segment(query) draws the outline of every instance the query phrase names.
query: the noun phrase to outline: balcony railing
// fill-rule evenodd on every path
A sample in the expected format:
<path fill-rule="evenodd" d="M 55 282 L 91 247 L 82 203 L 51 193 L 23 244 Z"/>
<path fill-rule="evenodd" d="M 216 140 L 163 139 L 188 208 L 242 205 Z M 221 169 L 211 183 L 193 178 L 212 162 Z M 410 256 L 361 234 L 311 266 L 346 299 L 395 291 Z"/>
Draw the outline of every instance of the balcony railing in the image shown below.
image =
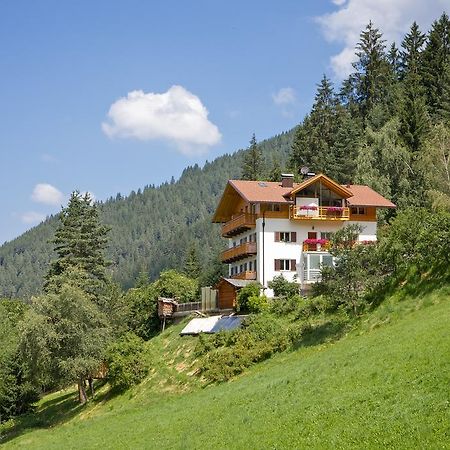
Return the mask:
<path fill-rule="evenodd" d="M 249 242 L 230 248 L 224 251 L 221 258 L 223 263 L 230 263 L 247 257 L 256 254 L 257 252 L 256 242 Z"/>
<path fill-rule="evenodd" d="M 231 278 L 235 279 L 250 280 L 256 280 L 256 271 L 246 271 L 239 273 L 232 276 Z"/>
<path fill-rule="evenodd" d="M 306 252 L 318 251 L 319 252 L 326 252 L 330 250 L 331 245 L 329 241 L 324 239 L 320 239 L 313 240 L 315 239 L 310 239 L 303 242 L 303 251 Z"/>
<path fill-rule="evenodd" d="M 350 219 L 350 209 L 347 207 L 322 207 L 316 206 L 294 206 L 294 205 L 290 207 L 290 218 L 297 220 L 335 220 L 344 221 Z"/>
<path fill-rule="evenodd" d="M 231 237 L 241 233 L 247 230 L 255 227 L 256 223 L 256 215 L 248 213 L 243 213 L 237 216 L 233 216 L 231 220 L 222 225 L 222 237 Z"/>

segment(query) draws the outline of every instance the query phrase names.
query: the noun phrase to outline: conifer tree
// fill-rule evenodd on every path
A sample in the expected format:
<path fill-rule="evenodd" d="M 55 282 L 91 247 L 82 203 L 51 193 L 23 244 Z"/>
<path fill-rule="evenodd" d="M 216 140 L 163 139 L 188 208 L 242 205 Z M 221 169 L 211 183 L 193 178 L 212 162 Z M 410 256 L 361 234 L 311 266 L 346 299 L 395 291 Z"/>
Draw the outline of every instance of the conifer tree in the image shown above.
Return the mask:
<path fill-rule="evenodd" d="M 311 113 L 298 128 L 293 143 L 291 155 L 291 165 L 298 169 L 303 166 L 307 166 L 313 171 L 327 173 L 329 167 L 333 161 L 333 156 L 331 153 L 331 149 L 334 143 L 337 125 L 336 114 L 336 110 L 338 102 L 331 81 L 324 75 L 318 86 L 314 104 Z"/>
<path fill-rule="evenodd" d="M 242 167 L 242 179 L 247 180 L 258 180 L 262 179 L 264 172 L 264 165 L 265 167 L 264 158 L 262 152 L 257 143 L 256 137 L 254 133 L 250 141 L 250 145 L 245 154 Z"/>
<path fill-rule="evenodd" d="M 76 191 L 71 194 L 67 207 L 60 213 L 60 225 L 56 231 L 53 241 L 55 245 L 54 249 L 58 258 L 52 262 L 45 278 L 45 291 L 57 293 L 65 276 L 75 270 L 82 274 L 76 281 L 77 286 L 93 297 L 98 304 L 102 303 L 102 291 L 107 281 L 106 270 L 108 263 L 103 255 L 107 245 L 107 235 L 109 228 L 101 224 L 99 220 L 98 211 L 89 194 L 82 195 Z"/>
<path fill-rule="evenodd" d="M 450 80 L 447 74 L 447 66 L 450 61 L 450 21 L 447 14 L 443 13 L 439 19 L 434 22 L 428 36 L 426 46 L 423 52 L 422 77 L 426 92 L 427 103 L 430 114 L 434 119 L 440 119 L 441 115 L 443 102 L 445 101 L 444 92 L 450 90 L 449 86 Z"/>
<path fill-rule="evenodd" d="M 400 132 L 405 143 L 412 152 L 416 152 L 420 149 L 426 134 L 429 124 L 425 93 L 420 72 L 422 50 L 425 40 L 425 36 L 420 30 L 416 22 L 414 22 L 411 27 L 410 32 L 407 34 L 402 42 L 401 65 L 401 76 L 403 80 L 402 87 L 402 99 L 400 111 Z"/>
<path fill-rule="evenodd" d="M 197 249 L 195 244 L 191 244 L 188 249 L 186 257 L 184 269 L 183 271 L 186 276 L 193 279 L 199 279 L 201 272 L 201 267 Z"/>
<path fill-rule="evenodd" d="M 356 47 L 356 55 L 358 59 L 353 65 L 356 71 L 352 76 L 353 81 L 358 102 L 363 119 L 367 120 L 374 107 L 378 105 L 384 110 L 388 117 L 388 110 L 391 106 L 388 102 L 393 101 L 390 89 L 393 77 L 393 72 L 385 53 L 385 42 L 379 29 L 374 27 L 373 23 L 370 21 L 365 30 L 361 32 L 359 41 Z"/>

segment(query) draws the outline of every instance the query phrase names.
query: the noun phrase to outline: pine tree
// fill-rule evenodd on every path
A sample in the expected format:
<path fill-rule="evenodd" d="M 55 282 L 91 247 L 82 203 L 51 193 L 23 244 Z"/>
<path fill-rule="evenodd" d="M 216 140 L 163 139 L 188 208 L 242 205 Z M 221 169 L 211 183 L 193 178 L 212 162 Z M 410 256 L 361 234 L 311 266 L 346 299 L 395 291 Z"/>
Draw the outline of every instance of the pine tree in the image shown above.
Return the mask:
<path fill-rule="evenodd" d="M 403 50 L 401 52 L 400 68 L 402 79 L 409 73 L 419 74 L 423 48 L 427 36 L 421 32 L 417 23 L 413 22 L 408 33 L 404 38 L 401 45 Z"/>
<path fill-rule="evenodd" d="M 201 267 L 197 249 L 195 244 L 191 244 L 188 249 L 187 254 L 185 260 L 185 264 L 183 272 L 186 276 L 196 280 L 199 279 L 201 272 Z"/>
<path fill-rule="evenodd" d="M 291 165 L 297 168 L 297 170 L 303 166 L 307 166 L 313 171 L 327 173 L 329 168 L 334 163 L 331 149 L 334 143 L 337 125 L 336 114 L 336 110 L 338 103 L 331 81 L 324 75 L 318 86 L 314 104 L 310 115 L 306 117 L 302 125 L 298 127 L 293 143 L 291 155 Z"/>
<path fill-rule="evenodd" d="M 264 160 L 261 149 L 259 147 L 254 133 L 250 141 L 250 145 L 245 154 L 242 167 L 242 179 L 247 180 L 258 180 L 262 179 L 264 172 L 265 165 Z"/>
<path fill-rule="evenodd" d="M 80 270 L 85 276 L 85 292 L 92 295 L 99 301 L 101 294 L 101 288 L 107 280 L 106 273 L 107 262 L 104 255 L 107 244 L 107 234 L 110 229 L 100 223 L 97 208 L 88 194 L 82 195 L 76 191 L 71 194 L 68 205 L 60 214 L 60 225 L 56 231 L 53 241 L 55 245 L 54 249 L 58 258 L 52 262 L 45 278 L 45 288 L 47 292 L 57 292 L 60 285 L 60 278 L 73 270 Z M 81 279 L 77 281 L 81 283 Z"/>
<path fill-rule="evenodd" d="M 447 66 L 450 61 L 450 21 L 447 14 L 443 13 L 440 18 L 433 23 L 422 57 L 422 77 L 426 92 L 428 109 L 432 118 L 439 120 L 441 117 L 442 105 L 445 100 L 444 93 L 450 90 L 449 86 L 450 80 L 447 75 Z"/>
<path fill-rule="evenodd" d="M 394 41 L 391 45 L 391 46 L 387 55 L 387 59 L 388 61 L 392 71 L 396 79 L 399 78 L 399 74 L 401 69 L 401 55 L 398 48 L 395 43 Z"/>
<path fill-rule="evenodd" d="M 402 42 L 401 65 L 401 75 L 403 80 L 402 87 L 402 100 L 399 114 L 400 118 L 400 132 L 405 143 L 412 152 L 418 152 L 422 144 L 429 126 L 429 121 L 426 103 L 425 91 L 423 87 L 420 70 L 422 54 L 422 50 L 425 40 L 425 35 L 420 30 L 416 22 L 414 22 L 411 27 L 410 32 L 407 34 Z"/>
<path fill-rule="evenodd" d="M 384 110 L 388 120 L 388 110 L 392 107 L 389 103 L 393 101 L 390 89 L 393 77 L 393 72 L 385 53 L 385 42 L 379 29 L 375 28 L 372 22 L 369 22 L 365 30 L 361 32 L 359 41 L 356 47 L 356 52 L 357 60 L 353 65 L 356 71 L 351 78 L 354 85 L 357 99 L 363 119 L 367 120 L 374 107 L 379 106 Z"/>

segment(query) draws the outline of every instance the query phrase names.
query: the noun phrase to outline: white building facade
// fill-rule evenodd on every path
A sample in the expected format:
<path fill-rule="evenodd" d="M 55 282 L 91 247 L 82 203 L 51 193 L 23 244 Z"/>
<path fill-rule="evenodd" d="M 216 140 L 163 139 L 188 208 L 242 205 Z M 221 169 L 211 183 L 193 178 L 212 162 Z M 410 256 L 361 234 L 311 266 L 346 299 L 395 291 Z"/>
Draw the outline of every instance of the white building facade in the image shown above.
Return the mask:
<path fill-rule="evenodd" d="M 351 185 L 341 186 L 322 174 L 305 178 L 302 183 L 294 184 L 292 175 L 284 175 L 280 183 L 235 180 L 229 181 L 214 217 L 214 221 L 222 223 L 222 236 L 228 239 L 228 249 L 222 254 L 222 261 L 229 265 L 229 278 L 258 281 L 265 289 L 274 277 L 282 275 L 289 281 L 296 281 L 304 287 L 320 279 L 321 267 L 333 264 L 333 259 L 329 252 L 329 241 L 333 233 L 347 225 L 358 224 L 362 230 L 357 240 L 361 242 L 375 241 L 377 237 L 377 227 L 376 212 L 377 208 L 392 208 L 396 206 L 368 187 Z M 270 289 L 265 290 L 267 296 L 274 295 Z"/>

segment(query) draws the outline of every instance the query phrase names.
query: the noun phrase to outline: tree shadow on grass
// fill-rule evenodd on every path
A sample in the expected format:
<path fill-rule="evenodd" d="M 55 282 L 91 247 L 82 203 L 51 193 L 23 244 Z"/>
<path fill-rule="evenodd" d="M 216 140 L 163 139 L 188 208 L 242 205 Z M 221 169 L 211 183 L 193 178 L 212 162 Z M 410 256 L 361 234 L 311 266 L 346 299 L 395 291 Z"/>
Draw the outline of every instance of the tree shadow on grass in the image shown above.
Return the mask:
<path fill-rule="evenodd" d="M 15 418 L 15 422 L 13 428 L 2 436 L 0 434 L 0 445 L 16 438 L 33 429 L 42 429 L 51 428 L 60 425 L 69 421 L 84 410 L 88 408 L 90 405 L 108 401 L 116 396 L 118 392 L 107 390 L 96 393 L 94 398 L 89 401 L 85 406 L 78 403 L 78 394 L 76 390 L 71 391 L 41 402 L 39 406 L 35 411 Z M 95 385 L 96 390 L 100 388 L 107 382 L 103 381 L 98 381 Z"/>
<path fill-rule="evenodd" d="M 322 344 L 327 342 L 331 342 L 339 339 L 344 335 L 348 325 L 346 322 L 338 321 L 328 321 L 311 329 L 303 334 L 300 340 L 294 345 L 294 349 L 298 349 L 304 347 L 308 347 Z"/>

